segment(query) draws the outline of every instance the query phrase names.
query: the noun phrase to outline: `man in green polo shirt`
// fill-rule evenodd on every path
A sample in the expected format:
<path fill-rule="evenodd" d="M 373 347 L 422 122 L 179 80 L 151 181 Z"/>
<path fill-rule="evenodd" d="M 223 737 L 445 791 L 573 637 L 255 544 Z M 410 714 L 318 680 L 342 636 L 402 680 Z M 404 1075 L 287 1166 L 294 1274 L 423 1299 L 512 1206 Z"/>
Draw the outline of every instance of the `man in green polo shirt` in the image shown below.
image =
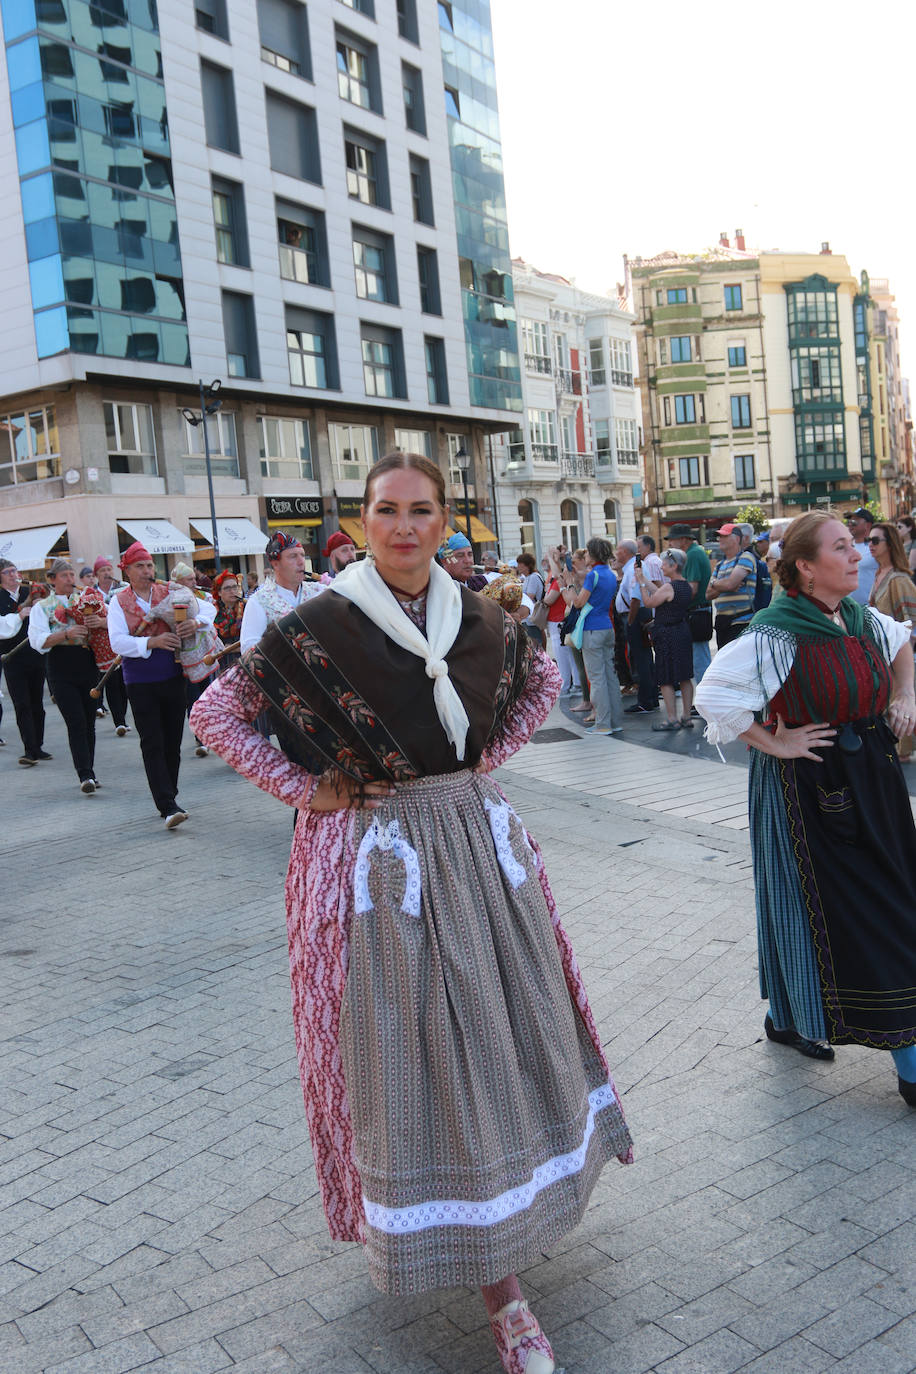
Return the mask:
<path fill-rule="evenodd" d="M 694 681 L 698 685 L 711 661 L 710 641 L 712 636 L 712 610 L 706 594 L 711 572 L 710 560 L 706 552 L 694 537 L 691 527 L 685 523 L 677 523 L 672 525 L 667 536 L 667 542 L 685 553 L 686 561 L 683 576 L 691 585 L 693 595 L 688 612 L 688 619 L 693 637 L 693 659 Z M 699 639 L 695 637 L 698 633 L 707 637 Z"/>

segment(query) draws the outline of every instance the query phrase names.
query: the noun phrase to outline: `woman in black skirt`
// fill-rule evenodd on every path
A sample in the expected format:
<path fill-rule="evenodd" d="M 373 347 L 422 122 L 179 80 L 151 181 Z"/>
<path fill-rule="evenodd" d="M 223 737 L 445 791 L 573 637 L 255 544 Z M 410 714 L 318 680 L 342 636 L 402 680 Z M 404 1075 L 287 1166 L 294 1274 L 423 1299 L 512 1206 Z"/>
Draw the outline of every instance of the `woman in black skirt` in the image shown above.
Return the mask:
<path fill-rule="evenodd" d="M 646 579 L 640 567 L 635 571 L 644 607 L 654 610 L 653 642 L 658 683 L 667 713 L 667 720 L 651 727 L 656 733 L 693 727 L 690 716 L 693 697 L 693 680 L 692 637 L 686 620 L 693 593 L 691 586 L 683 577 L 687 557 L 680 549 L 670 548 L 661 561 L 667 580 L 657 591 Z M 683 716 L 677 719 L 676 689 L 680 687 Z"/>

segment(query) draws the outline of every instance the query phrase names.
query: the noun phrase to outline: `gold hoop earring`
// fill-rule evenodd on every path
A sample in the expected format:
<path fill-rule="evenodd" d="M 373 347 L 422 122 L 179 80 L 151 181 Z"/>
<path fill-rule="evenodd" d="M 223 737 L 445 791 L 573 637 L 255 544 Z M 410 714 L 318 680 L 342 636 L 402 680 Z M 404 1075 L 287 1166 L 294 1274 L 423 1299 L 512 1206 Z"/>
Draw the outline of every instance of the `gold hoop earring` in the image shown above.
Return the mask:
<path fill-rule="evenodd" d="M 814 581 L 813 576 L 809 577 L 807 591 L 807 595 L 811 596 L 813 593 L 814 585 Z"/>

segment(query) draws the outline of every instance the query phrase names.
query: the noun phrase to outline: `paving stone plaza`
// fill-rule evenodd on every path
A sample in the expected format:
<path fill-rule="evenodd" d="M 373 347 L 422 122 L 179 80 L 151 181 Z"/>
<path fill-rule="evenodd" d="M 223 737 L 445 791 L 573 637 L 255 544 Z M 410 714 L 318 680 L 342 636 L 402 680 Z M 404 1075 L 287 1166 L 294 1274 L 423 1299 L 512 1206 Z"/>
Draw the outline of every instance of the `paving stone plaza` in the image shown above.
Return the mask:
<path fill-rule="evenodd" d="M 11 1374 L 217 1374 L 491 1374 L 498 1366 L 479 1296 L 465 1289 L 396 1301 L 371 1288 L 360 1248 L 329 1242 L 317 1191 L 293 1048 L 282 893 L 293 816 L 213 758 L 197 760 L 187 733 L 180 797 L 193 819 L 173 834 L 162 830 L 146 790 L 135 734 L 118 741 L 108 720 L 99 724 L 99 793 L 79 795 L 58 714 L 50 708 L 48 745 L 55 762 L 18 770 L 13 746 L 0 751 L 3 805 L 2 1044 L 0 1143 L 0 1369 Z M 818 1374 L 911 1374 L 916 1365 L 916 1115 L 899 1099 L 889 1057 L 842 1047 L 833 1065 L 813 1062 L 763 1040 L 742 770 L 600 738 L 549 737 L 529 745 L 499 776 L 512 802 L 541 844 L 635 1137 L 636 1163 L 606 1170 L 583 1225 L 521 1278 L 567 1374 Z M 850 893 L 867 915 L 868 893 Z M 548 727 L 569 725 L 556 711 Z"/>

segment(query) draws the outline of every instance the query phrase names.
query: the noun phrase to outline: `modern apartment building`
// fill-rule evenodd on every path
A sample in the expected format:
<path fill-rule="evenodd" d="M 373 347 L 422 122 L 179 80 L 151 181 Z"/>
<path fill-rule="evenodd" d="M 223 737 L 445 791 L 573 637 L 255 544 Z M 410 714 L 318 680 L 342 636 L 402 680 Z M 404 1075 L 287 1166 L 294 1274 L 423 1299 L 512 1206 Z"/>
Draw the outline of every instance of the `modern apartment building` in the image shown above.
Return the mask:
<path fill-rule="evenodd" d="M 222 384 L 203 399 L 221 405 L 206 419 L 221 555 L 235 563 L 262 550 L 270 525 L 296 526 L 313 559 L 330 531 L 342 522 L 358 537 L 358 502 L 369 466 L 394 446 L 426 453 L 447 469 L 457 492 L 466 453 L 479 543 L 491 538 L 485 438 L 518 422 L 522 401 L 487 0 L 160 0 L 0 0 L 3 26 L 0 91 L 0 160 L 7 189 L 0 212 L 4 254 L 0 270 L 0 544 L 33 568 L 54 548 L 82 558 L 116 552 L 140 532 L 154 553 L 212 558 L 199 382 Z"/>
<path fill-rule="evenodd" d="M 739 230 L 733 246 L 724 234 L 715 248 L 695 257 L 671 253 L 629 264 L 636 311 L 645 435 L 646 504 L 641 514 L 644 526 L 661 536 L 674 521 L 688 521 L 702 536 L 750 502 L 775 518 L 827 503 L 850 506 L 876 495 L 894 512 L 903 504 L 878 483 L 885 471 L 876 462 L 881 413 L 889 406 L 883 380 L 888 351 L 877 347 L 873 330 L 887 323 L 869 293 L 868 278 L 854 278 L 845 259 L 823 244 L 820 254 L 749 253 Z"/>
<path fill-rule="evenodd" d="M 581 545 L 591 536 L 608 535 L 614 540 L 634 534 L 633 504 L 642 504 L 639 401 L 634 379 L 632 317 L 616 300 L 579 290 L 573 283 L 517 260 L 513 262 L 514 291 L 522 346 L 524 409 L 518 428 L 493 440 L 498 518 L 503 553 L 510 558 L 523 549 L 542 557 L 545 549 L 561 540 L 571 549 Z"/>

